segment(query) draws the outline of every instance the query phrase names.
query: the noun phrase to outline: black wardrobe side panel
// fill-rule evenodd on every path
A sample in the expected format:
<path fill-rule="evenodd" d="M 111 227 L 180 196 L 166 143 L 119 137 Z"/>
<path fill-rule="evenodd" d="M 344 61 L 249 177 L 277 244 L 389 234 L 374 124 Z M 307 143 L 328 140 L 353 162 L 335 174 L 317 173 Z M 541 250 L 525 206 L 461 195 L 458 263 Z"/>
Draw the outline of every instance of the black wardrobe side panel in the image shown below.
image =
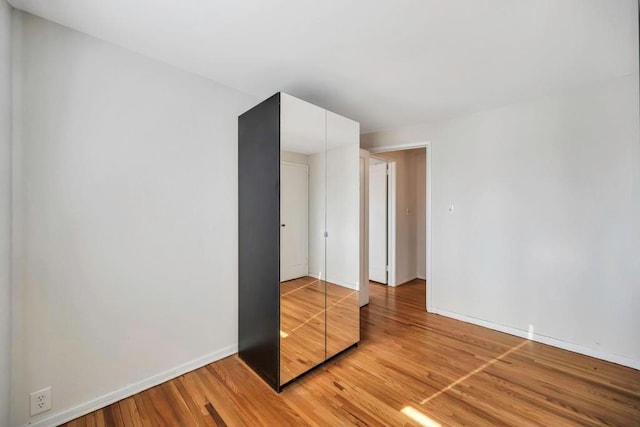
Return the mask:
<path fill-rule="evenodd" d="M 239 222 L 239 356 L 275 389 L 279 389 L 279 269 L 280 204 L 279 197 L 280 161 L 280 95 L 276 94 L 240 116 L 238 124 Z"/>

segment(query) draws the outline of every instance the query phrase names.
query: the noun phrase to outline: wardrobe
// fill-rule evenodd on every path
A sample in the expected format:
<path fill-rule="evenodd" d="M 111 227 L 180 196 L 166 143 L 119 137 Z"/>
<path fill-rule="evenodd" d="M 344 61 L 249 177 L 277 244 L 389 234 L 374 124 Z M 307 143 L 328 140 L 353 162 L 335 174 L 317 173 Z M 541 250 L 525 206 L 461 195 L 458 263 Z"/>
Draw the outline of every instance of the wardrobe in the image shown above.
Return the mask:
<path fill-rule="evenodd" d="M 359 123 L 284 93 L 277 93 L 238 117 L 239 235 L 239 357 L 277 391 L 288 383 L 359 342 L 360 226 Z"/>

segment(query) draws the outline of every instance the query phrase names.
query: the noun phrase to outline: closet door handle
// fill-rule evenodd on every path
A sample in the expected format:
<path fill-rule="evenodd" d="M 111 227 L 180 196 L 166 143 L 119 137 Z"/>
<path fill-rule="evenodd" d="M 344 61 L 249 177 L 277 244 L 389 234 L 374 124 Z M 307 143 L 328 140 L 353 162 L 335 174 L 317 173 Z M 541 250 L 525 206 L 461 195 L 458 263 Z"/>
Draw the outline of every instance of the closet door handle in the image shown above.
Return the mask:
<path fill-rule="evenodd" d="M 281 224 L 281 227 L 285 227 L 287 225 L 285 224 Z"/>

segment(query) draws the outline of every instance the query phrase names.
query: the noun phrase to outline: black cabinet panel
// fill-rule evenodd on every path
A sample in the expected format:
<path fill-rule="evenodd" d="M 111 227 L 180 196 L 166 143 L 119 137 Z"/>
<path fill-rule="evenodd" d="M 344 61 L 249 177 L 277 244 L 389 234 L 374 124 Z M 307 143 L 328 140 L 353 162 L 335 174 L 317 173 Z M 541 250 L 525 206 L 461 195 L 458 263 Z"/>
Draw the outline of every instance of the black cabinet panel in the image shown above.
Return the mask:
<path fill-rule="evenodd" d="M 279 391 L 279 306 L 280 206 L 279 191 L 280 169 L 280 94 L 276 94 L 240 116 L 238 120 L 238 167 L 239 189 L 239 356 L 269 384 Z"/>

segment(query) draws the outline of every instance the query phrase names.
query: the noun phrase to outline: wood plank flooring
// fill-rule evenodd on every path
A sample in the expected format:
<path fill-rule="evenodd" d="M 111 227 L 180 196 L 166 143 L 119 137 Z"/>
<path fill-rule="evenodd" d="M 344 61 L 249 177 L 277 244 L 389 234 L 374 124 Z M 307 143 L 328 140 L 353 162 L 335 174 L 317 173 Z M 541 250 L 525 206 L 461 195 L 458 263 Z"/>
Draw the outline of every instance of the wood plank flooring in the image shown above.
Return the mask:
<path fill-rule="evenodd" d="M 67 426 L 276 426 L 299 425 L 330 426 L 353 425 L 421 426 L 458 425 L 542 425 L 546 426 L 597 425 L 640 426 L 640 371 L 591 358 L 425 312 L 425 286 L 423 281 L 415 281 L 397 288 L 371 284 L 370 304 L 361 310 L 361 342 L 359 348 L 350 350 L 287 386 L 281 394 L 276 394 L 235 356 L 224 359 L 68 423 Z"/>

